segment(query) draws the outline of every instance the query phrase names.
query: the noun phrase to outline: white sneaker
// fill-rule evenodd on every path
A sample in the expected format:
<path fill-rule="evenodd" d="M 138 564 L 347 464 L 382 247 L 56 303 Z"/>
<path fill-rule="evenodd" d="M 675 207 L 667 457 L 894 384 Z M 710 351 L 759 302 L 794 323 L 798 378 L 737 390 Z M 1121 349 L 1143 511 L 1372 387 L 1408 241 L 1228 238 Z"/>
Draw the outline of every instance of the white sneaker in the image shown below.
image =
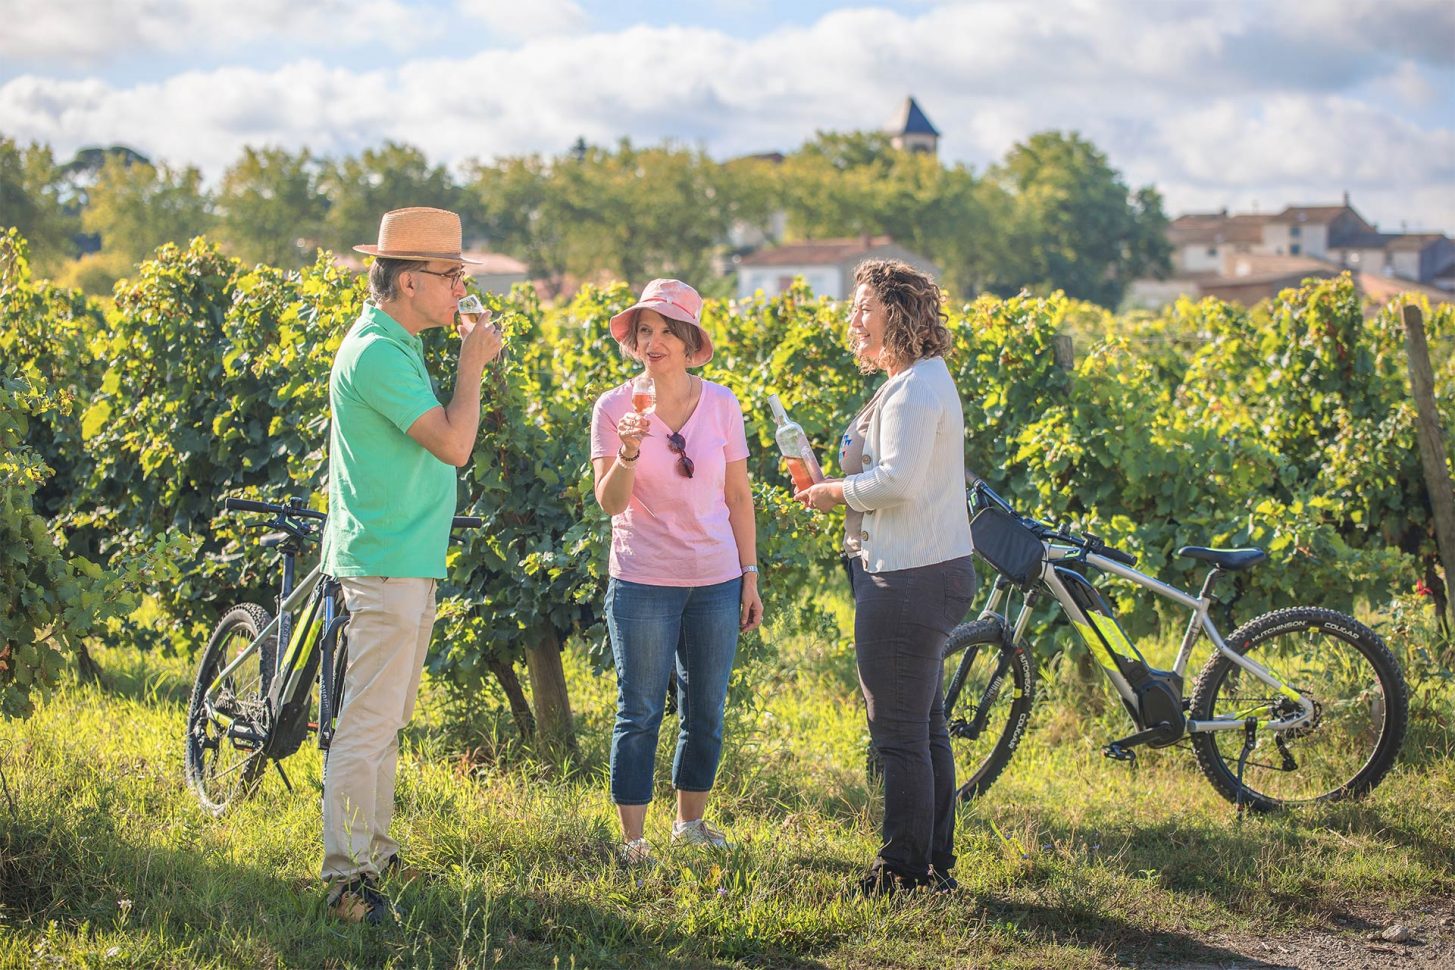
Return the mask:
<path fill-rule="evenodd" d="M 618 857 L 621 863 L 629 867 L 651 867 L 656 865 L 656 860 L 653 855 L 651 847 L 645 838 L 639 838 L 618 845 L 617 849 Z"/>
<path fill-rule="evenodd" d="M 729 846 L 724 833 L 711 827 L 702 818 L 690 821 L 678 821 L 674 822 L 671 838 L 672 842 L 693 845 L 703 845 L 721 849 Z"/>

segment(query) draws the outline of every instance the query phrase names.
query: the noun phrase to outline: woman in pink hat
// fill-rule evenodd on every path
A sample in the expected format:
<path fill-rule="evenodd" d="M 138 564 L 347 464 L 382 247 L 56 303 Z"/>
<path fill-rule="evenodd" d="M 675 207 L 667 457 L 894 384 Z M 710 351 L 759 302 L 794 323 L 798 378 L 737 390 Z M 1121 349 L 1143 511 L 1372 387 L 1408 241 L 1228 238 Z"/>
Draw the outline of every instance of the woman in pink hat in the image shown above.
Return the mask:
<path fill-rule="evenodd" d="M 688 372 L 712 358 L 712 341 L 700 321 L 702 299 L 693 288 L 675 279 L 649 282 L 638 303 L 612 318 L 610 330 L 626 354 L 644 365 L 643 375 L 603 394 L 593 408 L 591 446 L 597 501 L 613 517 L 606 613 L 618 681 L 618 706 L 611 747 L 611 792 L 622 826 L 621 860 L 629 864 L 651 863 L 653 855 L 642 830 L 653 791 L 653 768 L 670 676 L 675 667 L 680 728 L 672 770 L 678 805 L 672 841 L 723 847 L 727 839 L 704 821 L 707 796 L 713 784 L 721 750 L 723 710 L 739 634 L 761 624 L 754 513 L 746 461 L 748 454 L 742 411 L 732 391 Z M 644 392 L 647 377 L 655 389 L 655 409 L 639 396 L 640 409 L 633 407 L 633 391 Z"/>

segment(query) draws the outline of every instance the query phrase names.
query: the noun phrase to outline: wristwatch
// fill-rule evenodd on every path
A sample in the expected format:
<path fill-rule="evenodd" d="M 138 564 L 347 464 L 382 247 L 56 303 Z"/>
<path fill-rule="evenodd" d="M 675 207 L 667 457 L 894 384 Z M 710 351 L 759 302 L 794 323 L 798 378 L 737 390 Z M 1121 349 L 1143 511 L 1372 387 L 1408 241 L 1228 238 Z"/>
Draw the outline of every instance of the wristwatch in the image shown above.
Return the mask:
<path fill-rule="evenodd" d="M 741 566 L 741 573 L 744 575 L 751 573 L 752 574 L 759 574 L 759 567 L 755 564 L 749 564 Z"/>

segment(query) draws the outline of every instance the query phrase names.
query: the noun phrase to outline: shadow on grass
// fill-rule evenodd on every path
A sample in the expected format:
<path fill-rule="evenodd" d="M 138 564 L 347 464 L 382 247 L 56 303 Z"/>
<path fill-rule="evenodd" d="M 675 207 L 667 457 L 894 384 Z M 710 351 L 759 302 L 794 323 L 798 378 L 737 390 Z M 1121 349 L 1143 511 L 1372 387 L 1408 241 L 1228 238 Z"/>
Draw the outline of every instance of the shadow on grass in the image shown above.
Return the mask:
<path fill-rule="evenodd" d="M 1336 831 L 1373 833 L 1416 853 L 1431 870 L 1448 872 L 1455 868 L 1455 849 L 1425 832 L 1387 815 L 1372 805 L 1344 805 L 1305 824 L 1294 814 L 1250 815 L 1227 824 L 1175 817 L 1152 823 L 1067 826 L 1065 820 L 1049 812 L 1035 812 L 1031 826 L 1042 843 L 1042 850 L 1068 855 L 1075 865 L 1100 866 L 1134 878 L 1153 879 L 1168 892 L 1202 894 L 1230 911 L 1265 917 L 1270 901 L 1284 909 L 1309 913 L 1330 911 L 1330 901 L 1317 892 L 1272 894 L 1266 882 L 1267 865 L 1304 866 L 1314 878 L 1316 861 L 1299 861 L 1304 849 L 1313 846 L 1320 832 Z M 1270 848 L 1279 850 L 1286 860 L 1269 859 Z M 961 824 L 979 824 L 968 819 Z"/>
<path fill-rule="evenodd" d="M 983 913 L 987 923 L 1008 929 L 1022 939 L 1041 944 L 1065 945 L 1069 943 L 1112 954 L 1119 965 L 1156 966 L 1204 965 L 1249 968 L 1286 967 L 1284 963 L 1270 964 L 1184 933 L 1146 929 L 1099 911 L 1074 907 L 1050 907 L 1033 904 L 1005 903 L 988 900 L 983 902 Z"/>
<path fill-rule="evenodd" d="M 383 885 L 399 907 L 400 923 L 380 928 L 341 924 L 327 916 L 321 882 L 286 878 L 198 849 L 129 844 L 121 836 L 105 807 L 59 821 L 24 810 L 0 829 L 0 925 L 35 942 L 59 930 L 71 938 L 77 957 L 87 949 L 86 939 L 99 932 L 117 932 L 132 940 L 131 955 L 178 965 L 285 965 L 338 967 L 494 965 L 523 968 L 573 965 L 665 968 L 675 970 L 735 965 L 823 967 L 811 954 L 837 945 L 833 938 L 792 947 L 749 937 L 698 937 L 652 925 L 620 898 L 600 902 L 543 891 L 522 880 L 487 886 L 478 874 L 403 888 Z M 610 860 L 609 849 L 587 854 L 576 866 L 596 871 Z M 625 884 L 615 896 L 631 895 Z"/>

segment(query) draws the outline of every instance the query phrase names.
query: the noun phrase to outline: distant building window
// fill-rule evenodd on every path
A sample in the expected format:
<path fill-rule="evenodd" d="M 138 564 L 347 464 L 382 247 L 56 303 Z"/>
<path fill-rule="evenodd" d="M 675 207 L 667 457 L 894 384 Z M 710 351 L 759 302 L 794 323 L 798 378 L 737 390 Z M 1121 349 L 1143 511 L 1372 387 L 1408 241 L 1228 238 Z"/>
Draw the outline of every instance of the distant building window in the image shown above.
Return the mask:
<path fill-rule="evenodd" d="M 1289 250 L 1291 255 L 1299 255 L 1301 251 L 1301 247 L 1299 243 L 1294 243 L 1290 245 Z"/>
<path fill-rule="evenodd" d="M 1206 251 L 1206 255 L 1210 257 L 1216 257 L 1218 253 L 1218 250 L 1216 246 L 1209 246 Z"/>
<path fill-rule="evenodd" d="M 1289 228 L 1289 234 L 1291 238 L 1297 238 L 1301 236 L 1301 227 L 1296 225 Z"/>

